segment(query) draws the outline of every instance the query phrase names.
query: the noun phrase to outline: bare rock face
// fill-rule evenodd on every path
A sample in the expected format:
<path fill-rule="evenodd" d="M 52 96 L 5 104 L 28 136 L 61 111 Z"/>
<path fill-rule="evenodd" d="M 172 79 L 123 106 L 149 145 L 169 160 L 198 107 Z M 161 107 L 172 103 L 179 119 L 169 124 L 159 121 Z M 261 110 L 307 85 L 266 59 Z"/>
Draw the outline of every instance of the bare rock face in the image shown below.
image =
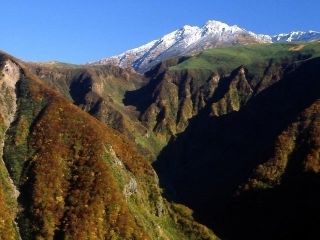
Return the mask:
<path fill-rule="evenodd" d="M 124 168 L 124 166 L 122 162 L 117 156 L 113 148 L 111 147 L 113 146 L 109 146 L 108 149 L 108 151 L 111 157 L 111 159 L 116 166 L 117 164 L 120 168 Z"/>
<path fill-rule="evenodd" d="M 136 181 L 133 177 L 132 178 L 131 176 L 129 181 L 125 186 L 123 192 L 126 198 L 128 198 L 132 195 L 138 192 L 138 185 Z"/>
<path fill-rule="evenodd" d="M 20 78 L 20 69 L 15 63 L 10 60 L 7 60 L 4 65 L 0 71 L 1 74 L 0 79 L 0 91 L 4 94 L 0 94 L 0 119 L 4 122 L 2 123 L 0 122 L 1 126 L 0 139 L 0 147 L 1 145 L 0 152 L 1 164 L 4 164 L 2 159 L 3 153 L 3 148 L 5 139 L 5 135 L 7 130 L 10 126 L 14 119 L 17 108 L 17 102 L 16 104 L 17 99 L 16 92 L 16 84 Z M 19 193 L 15 187 L 14 187 L 13 183 L 10 178 L 10 184 L 12 185 L 12 189 L 14 189 L 14 194 L 17 199 Z"/>
<path fill-rule="evenodd" d="M 233 111 L 239 111 L 242 106 L 246 103 L 253 93 L 252 89 L 246 78 L 245 70 L 243 67 L 236 69 L 235 76 L 231 76 L 230 83 L 224 96 L 220 99 L 213 103 L 212 103 L 211 107 L 212 115 L 215 116 L 220 116 L 229 113 Z"/>
<path fill-rule="evenodd" d="M 0 95 L 0 110 L 6 126 L 9 127 L 10 123 L 13 121 L 15 112 L 17 107 L 16 102 L 16 97 L 15 86 L 20 77 L 20 70 L 18 66 L 10 60 L 7 60 L 1 70 L 0 83 L 0 88 L 3 93 L 5 93 Z"/>
<path fill-rule="evenodd" d="M 19 229 L 14 219 L 17 211 L 17 206 L 16 201 L 19 195 L 19 192 L 15 186 L 8 172 L 5 164 L 3 160 L 3 156 L 4 144 L 6 136 L 7 131 L 14 119 L 17 108 L 17 104 L 16 102 L 17 98 L 16 93 L 16 84 L 20 78 L 20 69 L 14 62 L 10 60 L 6 60 L 0 67 L 0 139 L 0 172 L 1 176 L 0 183 L 0 201 L 1 209 L 2 213 L 0 219 L 0 239 L 10 239 L 6 236 L 15 237 L 15 239 L 21 239 L 18 235 Z M 2 235 L 5 231 L 8 234 Z"/>

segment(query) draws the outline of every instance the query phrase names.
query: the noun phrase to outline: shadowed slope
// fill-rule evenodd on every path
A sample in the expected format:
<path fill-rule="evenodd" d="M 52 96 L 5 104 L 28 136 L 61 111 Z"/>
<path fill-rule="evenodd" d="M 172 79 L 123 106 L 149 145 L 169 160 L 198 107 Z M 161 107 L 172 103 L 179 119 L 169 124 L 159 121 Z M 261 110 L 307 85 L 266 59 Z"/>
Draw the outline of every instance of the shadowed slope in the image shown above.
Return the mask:
<path fill-rule="evenodd" d="M 293 137 L 291 141 L 297 142 L 294 148 L 300 154 L 295 158 L 289 154 L 293 151 L 290 147 L 282 149 L 281 153 L 277 153 L 284 143 L 277 145 L 277 140 L 293 123 L 301 118 L 306 118 L 310 121 L 315 118 L 313 134 L 319 130 L 319 113 L 318 102 L 320 91 L 319 71 L 320 59 L 317 58 L 292 65 L 285 73 L 281 80 L 248 101 L 238 112 L 234 112 L 221 116 L 209 116 L 212 112 L 210 105 L 191 121 L 185 132 L 180 134 L 170 142 L 160 155 L 155 165 L 163 185 L 167 190 L 168 196 L 191 207 L 200 220 L 206 223 L 218 231 L 222 237 L 232 238 L 269 239 L 269 237 L 280 239 L 284 236 L 293 236 L 296 232 L 291 230 L 295 224 L 282 225 L 280 221 L 273 221 L 273 216 L 284 220 L 288 211 L 293 212 L 297 202 L 301 200 L 306 203 L 314 197 L 308 195 L 313 191 L 308 192 L 304 201 L 303 199 L 303 185 L 317 186 L 317 176 L 304 178 L 304 170 L 313 174 L 318 172 L 317 168 L 307 169 L 303 167 L 304 161 L 316 167 L 320 159 L 318 155 L 309 160 L 302 160 L 314 151 L 319 152 L 318 144 L 312 152 Z M 293 204 L 282 208 L 288 210 L 283 212 L 278 212 L 273 215 L 271 211 L 263 211 L 263 215 L 258 215 L 253 208 L 249 207 L 253 205 L 265 210 L 264 205 L 273 208 L 278 200 L 283 202 L 289 195 Z M 289 167 L 292 163 L 296 166 L 302 192 L 293 192 L 294 183 L 290 182 L 292 178 L 289 173 Z M 262 193 L 258 199 L 242 197 L 248 193 L 243 194 L 244 188 L 248 191 L 258 189 Z M 312 219 L 303 217 L 299 212 L 289 215 L 296 221 L 312 221 Z M 306 141 L 313 139 L 302 135 L 303 130 L 298 128 L 292 131 Z M 280 160 L 273 163 L 272 156 L 277 154 L 286 155 Z M 310 115 L 303 114 L 311 106 L 314 113 Z M 285 188 L 284 192 L 288 192 L 288 196 L 280 191 L 280 195 L 275 194 L 279 189 Z M 317 200 L 318 193 L 315 187 L 313 195 Z M 228 211 L 228 207 L 237 209 Z M 276 190 L 262 190 L 265 188 L 272 189 Z M 314 211 L 319 210 L 314 206 Z M 262 229 L 257 226 L 264 226 Z M 252 176 L 256 172 L 256 177 Z M 277 199 L 282 196 L 282 200 Z"/>

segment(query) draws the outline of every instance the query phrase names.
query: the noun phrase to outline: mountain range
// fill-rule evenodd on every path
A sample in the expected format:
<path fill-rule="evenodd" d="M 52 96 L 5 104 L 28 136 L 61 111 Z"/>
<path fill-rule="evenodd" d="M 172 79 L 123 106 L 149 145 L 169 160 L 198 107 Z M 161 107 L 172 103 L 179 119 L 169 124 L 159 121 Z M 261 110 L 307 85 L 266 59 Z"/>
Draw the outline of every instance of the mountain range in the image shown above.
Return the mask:
<path fill-rule="evenodd" d="M 0 240 L 67 240 L 71 239 L 146 240 L 231 240 L 246 239 L 250 240 L 317 239 L 319 234 L 320 210 L 320 43 L 315 32 L 303 33 L 299 32 L 277 36 L 277 43 L 272 43 L 272 37 L 251 33 L 237 27 L 209 21 L 206 28 L 184 27 L 194 33 L 177 43 L 178 48 L 189 44 L 188 53 L 167 52 L 173 55 L 153 66 L 144 75 L 129 67 L 122 67 L 112 64 L 95 64 L 77 65 L 57 62 L 39 63 L 23 61 L 0 51 Z M 216 41 L 209 45 L 200 39 L 203 34 L 210 38 L 216 34 Z M 192 40 L 203 44 L 201 50 L 195 50 Z M 176 42 L 176 34 L 172 34 L 171 43 Z"/>
<path fill-rule="evenodd" d="M 231 26 L 222 22 L 213 20 L 209 20 L 206 24 L 201 27 L 187 25 L 180 29 L 174 31 L 158 39 L 136 48 L 127 51 L 119 55 L 105 58 L 89 64 L 111 64 L 125 68 L 131 67 L 142 74 L 162 61 L 177 56 L 187 56 L 192 55 L 209 48 L 224 46 L 229 46 L 239 44 L 270 43 L 285 42 L 290 42 L 311 41 L 320 39 L 320 32 L 311 31 L 305 32 L 297 31 L 286 34 L 280 34 L 272 36 L 261 34 L 256 34 L 250 31 L 248 31 L 235 25 Z"/>

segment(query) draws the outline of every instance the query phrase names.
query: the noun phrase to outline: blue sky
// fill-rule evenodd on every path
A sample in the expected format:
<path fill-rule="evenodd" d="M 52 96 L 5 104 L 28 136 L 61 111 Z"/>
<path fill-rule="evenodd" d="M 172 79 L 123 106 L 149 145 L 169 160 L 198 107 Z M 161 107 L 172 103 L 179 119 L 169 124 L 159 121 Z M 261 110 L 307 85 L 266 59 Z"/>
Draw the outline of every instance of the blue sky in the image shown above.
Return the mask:
<path fill-rule="evenodd" d="M 38 61 L 57 60 L 74 63 L 83 63 L 119 53 L 130 48 L 136 47 L 149 41 L 157 38 L 186 24 L 202 26 L 207 20 L 212 19 L 223 21 L 229 24 L 235 24 L 252 31 L 260 33 L 272 34 L 294 30 L 320 30 L 320 0 L 314 0 L 232 0 L 148 0 L 47 0 L 9 0 L 0 2 L 1 11 L 0 18 L 0 49 L 26 60 Z"/>

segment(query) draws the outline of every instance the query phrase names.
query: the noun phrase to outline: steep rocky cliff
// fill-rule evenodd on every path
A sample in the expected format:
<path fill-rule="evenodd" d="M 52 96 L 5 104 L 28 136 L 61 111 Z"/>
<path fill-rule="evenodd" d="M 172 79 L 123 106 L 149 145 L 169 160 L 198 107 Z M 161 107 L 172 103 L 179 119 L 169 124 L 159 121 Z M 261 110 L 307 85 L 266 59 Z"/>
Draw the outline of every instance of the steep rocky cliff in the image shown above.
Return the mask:
<path fill-rule="evenodd" d="M 0 100 L 0 143 L 0 181 L 0 211 L 2 212 L 0 220 L 0 239 L 18 239 L 19 234 L 18 229 L 15 223 L 15 218 L 17 211 L 17 198 L 19 194 L 9 174 L 3 159 L 3 152 L 6 133 L 14 119 L 15 113 L 17 108 L 15 86 L 20 77 L 20 71 L 18 66 L 14 62 L 9 59 L 1 59 L 0 84 L 1 91 Z"/>

